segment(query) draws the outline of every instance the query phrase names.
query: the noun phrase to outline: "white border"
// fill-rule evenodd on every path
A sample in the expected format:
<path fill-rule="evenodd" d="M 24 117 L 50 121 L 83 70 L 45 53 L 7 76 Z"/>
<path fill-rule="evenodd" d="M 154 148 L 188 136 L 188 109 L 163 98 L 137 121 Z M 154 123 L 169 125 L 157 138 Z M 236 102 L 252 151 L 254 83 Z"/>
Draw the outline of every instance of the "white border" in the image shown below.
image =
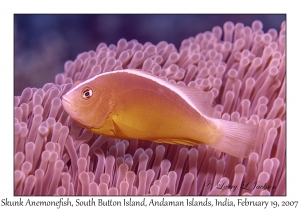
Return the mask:
<path fill-rule="evenodd" d="M 288 160 L 287 169 L 287 197 L 259 197 L 251 198 L 251 200 L 277 200 L 278 202 L 284 200 L 299 200 L 300 181 L 298 179 L 300 173 L 299 160 L 300 143 L 299 132 L 300 107 L 299 100 L 299 80 L 300 76 L 299 59 L 299 36 L 300 32 L 299 22 L 300 18 L 299 15 L 297 1 L 275 1 L 267 0 L 263 1 L 259 0 L 245 1 L 236 0 L 230 1 L 193 1 L 189 0 L 181 1 L 172 1 L 153 0 L 149 2 L 135 0 L 119 1 L 110 0 L 108 1 L 78 1 L 77 5 L 74 1 L 57 1 L 59 0 L 47 1 L 28 0 L 26 1 L 17 0 L 15 1 L 1 1 L 0 6 L 0 19 L 1 33 L 0 46 L 1 70 L 0 72 L 2 80 L 1 85 L 2 95 L 0 114 L 1 118 L 1 129 L 0 164 L 1 168 L 0 187 L 0 206 L 1 206 L 1 199 L 6 198 L 17 201 L 18 197 L 12 197 L 13 193 L 12 183 L 13 173 L 13 159 L 12 155 L 13 147 L 13 44 L 13 13 L 20 13 L 110 13 L 209 13 L 245 13 L 249 14 L 254 13 L 287 13 L 287 41 L 288 45 L 287 64 L 287 127 L 287 156 Z M 52 197 L 40 197 L 33 200 L 52 200 Z M 182 198 L 174 196 L 173 200 L 181 200 Z M 38 208 L 24 207 L 21 209 L 36 209 Z M 241 197 L 233 197 L 229 199 L 236 200 Z M 112 197 L 112 199 L 121 199 L 121 197 Z M 233 207 L 224 207 L 221 209 L 228 209 Z M 131 209 L 133 208 L 122 207 L 122 209 Z M 0 207 L 1 209 L 9 209 L 7 207 Z M 90 209 L 99 209 L 99 207 L 89 208 Z M 164 209 L 171 209 L 171 207 L 164 207 Z M 73 208 L 61 208 L 64 209 L 75 209 Z M 46 209 L 57 209 L 55 207 Z M 209 197 L 210 200 L 216 197 Z M 71 198 L 75 200 L 75 196 Z"/>

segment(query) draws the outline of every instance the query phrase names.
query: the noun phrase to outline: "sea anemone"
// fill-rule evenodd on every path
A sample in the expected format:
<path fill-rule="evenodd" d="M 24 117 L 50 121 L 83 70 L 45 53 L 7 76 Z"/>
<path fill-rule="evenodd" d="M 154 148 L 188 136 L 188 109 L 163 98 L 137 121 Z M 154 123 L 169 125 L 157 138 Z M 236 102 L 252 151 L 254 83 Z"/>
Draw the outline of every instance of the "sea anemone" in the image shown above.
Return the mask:
<path fill-rule="evenodd" d="M 79 54 L 76 59 L 65 63 L 65 72 L 56 75 L 55 84 L 49 83 L 40 88 L 25 88 L 21 95 L 14 98 L 14 195 L 21 195 L 286 195 L 286 189 L 286 57 L 286 23 L 282 22 L 279 34 L 274 28 L 264 34 L 262 21 L 254 21 L 250 27 L 239 23 L 226 22 L 223 27 L 215 26 L 212 30 L 200 33 L 183 41 L 178 51 L 175 46 L 164 41 L 159 42 L 156 46 L 149 42 L 142 44 L 135 40 L 127 41 L 123 39 L 119 40 L 117 45 L 100 43 L 96 49 Z M 172 83 L 199 88 L 214 94 L 215 118 L 259 125 L 264 128 L 264 143 L 246 158 L 237 158 L 216 150 L 204 144 L 191 147 L 180 145 L 160 144 L 148 141 L 120 139 L 115 139 L 94 134 L 76 124 L 63 109 L 60 98 L 72 87 L 74 81 L 87 79 L 104 72 L 124 69 L 138 69 L 149 72 Z"/>

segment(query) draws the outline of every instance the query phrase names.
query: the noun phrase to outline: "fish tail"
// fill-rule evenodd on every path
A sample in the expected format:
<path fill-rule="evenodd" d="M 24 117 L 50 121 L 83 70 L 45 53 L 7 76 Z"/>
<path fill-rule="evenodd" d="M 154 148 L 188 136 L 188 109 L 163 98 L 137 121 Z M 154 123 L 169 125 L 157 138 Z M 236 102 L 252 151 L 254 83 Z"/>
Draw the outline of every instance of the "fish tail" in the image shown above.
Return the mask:
<path fill-rule="evenodd" d="M 260 145 L 263 141 L 263 128 L 257 125 L 253 125 L 249 124 L 230 121 L 218 119 L 210 119 L 218 128 L 219 133 L 220 133 L 219 137 L 214 142 L 208 145 L 214 148 L 221 151 L 240 158 L 244 158 L 249 156 L 251 152 L 253 152 L 256 146 Z"/>

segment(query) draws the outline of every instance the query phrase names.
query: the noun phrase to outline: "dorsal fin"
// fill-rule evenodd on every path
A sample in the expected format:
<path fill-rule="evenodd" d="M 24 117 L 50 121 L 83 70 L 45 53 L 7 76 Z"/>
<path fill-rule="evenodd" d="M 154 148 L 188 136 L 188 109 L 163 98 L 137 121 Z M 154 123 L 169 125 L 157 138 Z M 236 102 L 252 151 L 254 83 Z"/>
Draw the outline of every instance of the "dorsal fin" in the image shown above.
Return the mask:
<path fill-rule="evenodd" d="M 213 115 L 215 111 L 213 107 L 213 103 L 214 99 L 213 94 L 212 92 L 206 92 L 200 89 L 195 88 L 186 86 L 183 86 L 171 83 L 151 74 L 150 73 L 139 70 L 133 69 L 129 69 L 125 70 L 121 70 L 123 71 L 136 74 L 150 78 L 155 81 L 161 83 L 159 84 L 163 85 L 172 90 L 182 97 L 188 103 L 202 115 L 208 117 L 213 117 Z"/>
<path fill-rule="evenodd" d="M 212 92 L 207 92 L 200 89 L 195 88 L 191 87 L 178 85 L 174 84 L 170 84 L 176 87 L 175 88 L 179 89 L 186 97 L 188 99 L 187 102 L 191 104 L 194 108 L 196 108 L 198 112 L 207 117 L 212 117 L 214 113 L 213 103 L 214 99 L 213 94 Z"/>

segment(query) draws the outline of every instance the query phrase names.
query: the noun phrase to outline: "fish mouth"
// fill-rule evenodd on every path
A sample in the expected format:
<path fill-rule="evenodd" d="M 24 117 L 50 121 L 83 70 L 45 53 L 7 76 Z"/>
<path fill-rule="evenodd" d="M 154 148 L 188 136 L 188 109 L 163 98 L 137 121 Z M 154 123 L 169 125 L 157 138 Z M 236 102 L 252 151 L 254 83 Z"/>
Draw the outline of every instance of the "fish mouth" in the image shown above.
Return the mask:
<path fill-rule="evenodd" d="M 72 104 L 66 95 L 65 94 L 62 98 L 62 103 L 64 108 L 68 113 L 68 110 L 72 109 L 74 113 L 75 111 L 76 113 L 76 109 Z"/>

